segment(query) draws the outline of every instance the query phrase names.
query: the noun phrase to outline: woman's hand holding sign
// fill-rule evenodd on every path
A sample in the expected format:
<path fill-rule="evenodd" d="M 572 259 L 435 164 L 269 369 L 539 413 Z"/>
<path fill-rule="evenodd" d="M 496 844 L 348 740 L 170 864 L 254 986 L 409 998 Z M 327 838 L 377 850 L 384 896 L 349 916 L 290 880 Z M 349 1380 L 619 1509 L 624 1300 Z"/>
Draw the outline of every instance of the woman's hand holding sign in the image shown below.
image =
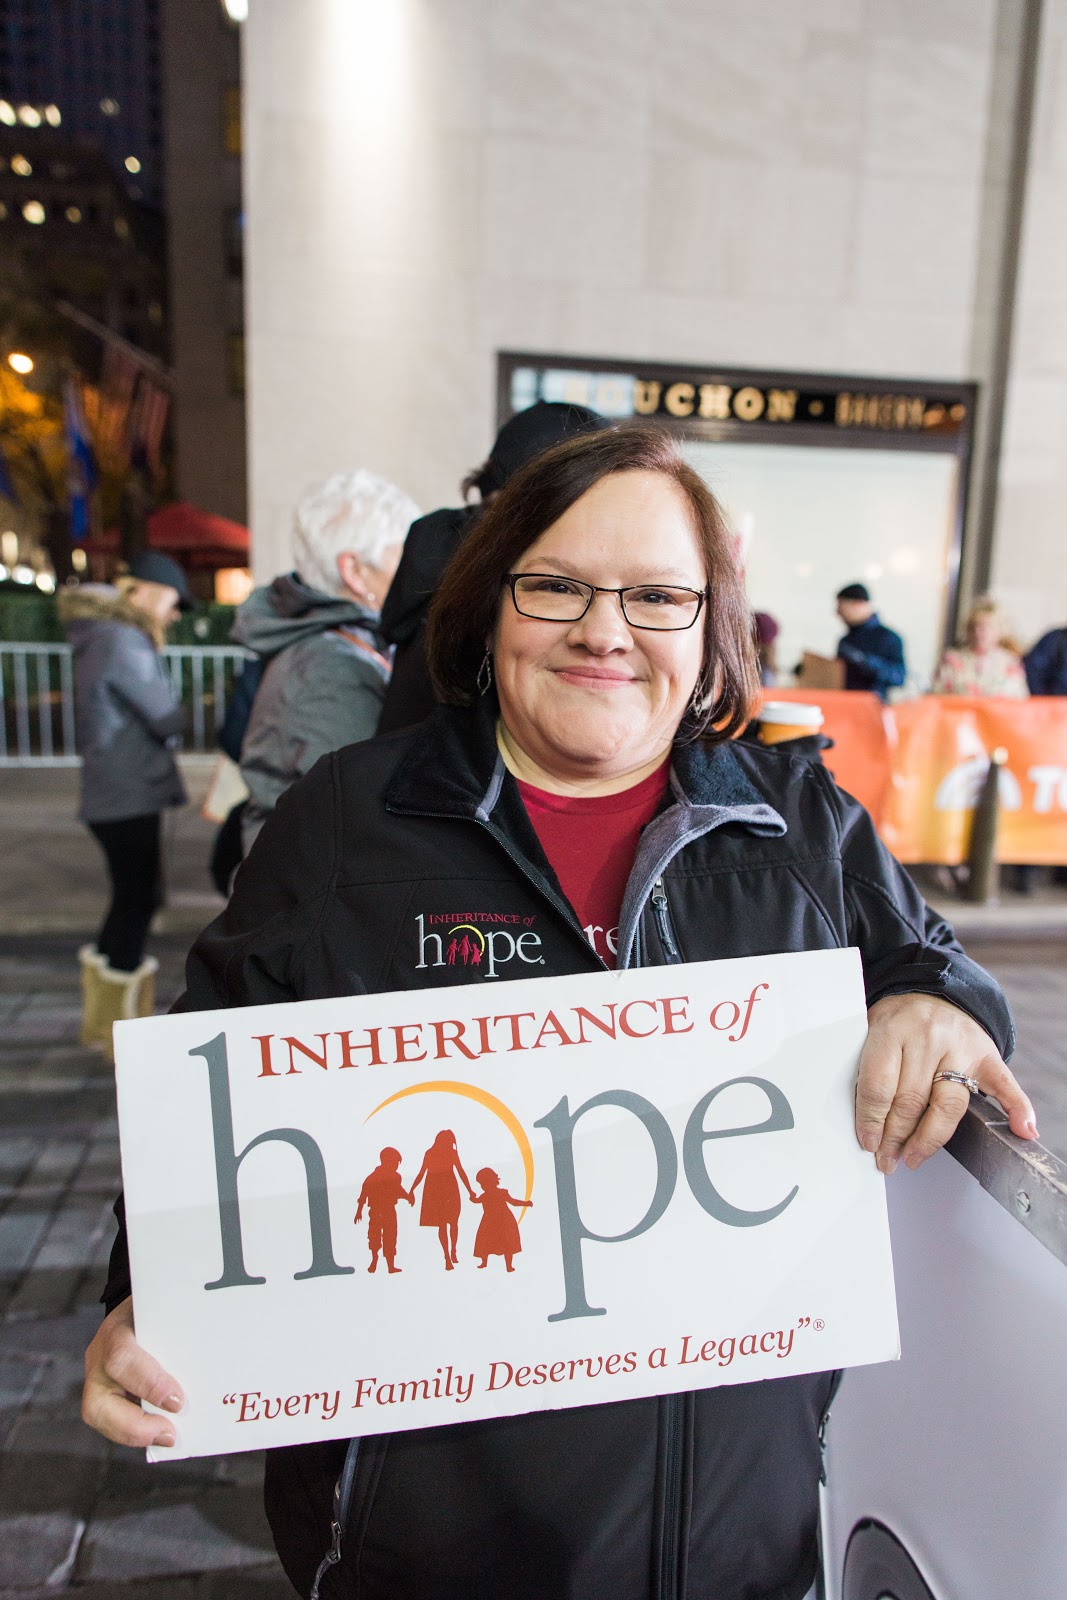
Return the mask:
<path fill-rule="evenodd" d="M 1022 1139 L 1037 1139 L 1038 1133 L 1033 1106 L 1002 1059 L 988 1034 L 965 1012 L 938 997 L 920 994 L 887 996 L 869 1009 L 869 1035 L 861 1059 L 856 1098 L 856 1133 L 863 1148 L 875 1154 L 880 1171 L 891 1174 L 901 1158 L 913 1170 L 943 1146 L 956 1129 L 969 1105 L 969 1090 L 963 1082 L 935 1074 L 950 1074 L 974 1080 L 982 1092 L 994 1096 L 1006 1111 L 1012 1132 Z"/>
<path fill-rule="evenodd" d="M 174 1430 L 165 1419 L 141 1410 L 141 1400 L 173 1414 L 181 1410 L 183 1397 L 180 1385 L 135 1341 L 132 1299 L 128 1298 L 110 1312 L 85 1352 L 85 1379 L 82 1402 L 82 1420 L 113 1442 L 133 1447 L 172 1446 L 175 1440 Z"/>

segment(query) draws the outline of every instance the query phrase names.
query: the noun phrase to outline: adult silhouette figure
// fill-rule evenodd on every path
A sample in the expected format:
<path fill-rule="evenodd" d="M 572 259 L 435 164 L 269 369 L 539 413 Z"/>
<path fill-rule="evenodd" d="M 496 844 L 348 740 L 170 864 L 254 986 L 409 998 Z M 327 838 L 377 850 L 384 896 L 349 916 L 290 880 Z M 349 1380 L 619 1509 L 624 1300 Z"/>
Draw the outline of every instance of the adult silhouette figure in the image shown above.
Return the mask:
<path fill-rule="evenodd" d="M 411 1196 L 425 1177 L 420 1214 L 420 1226 L 436 1226 L 444 1256 L 446 1270 L 452 1271 L 457 1262 L 458 1223 L 461 1203 L 457 1173 L 470 1198 L 474 1200 L 474 1192 L 459 1159 L 455 1135 L 451 1130 L 441 1130 L 426 1153 L 420 1171 L 411 1186 Z"/>

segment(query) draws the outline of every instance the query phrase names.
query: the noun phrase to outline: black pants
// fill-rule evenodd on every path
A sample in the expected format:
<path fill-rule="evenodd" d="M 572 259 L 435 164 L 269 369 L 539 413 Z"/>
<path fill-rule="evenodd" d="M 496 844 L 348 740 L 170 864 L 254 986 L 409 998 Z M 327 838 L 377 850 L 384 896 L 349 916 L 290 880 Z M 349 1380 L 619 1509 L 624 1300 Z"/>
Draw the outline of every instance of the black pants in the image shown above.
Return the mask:
<path fill-rule="evenodd" d="M 133 972 L 142 962 L 148 929 L 153 915 L 161 902 L 160 816 L 159 812 L 112 821 L 88 824 L 106 856 L 112 887 L 112 899 L 97 939 L 97 947 L 115 970 Z"/>

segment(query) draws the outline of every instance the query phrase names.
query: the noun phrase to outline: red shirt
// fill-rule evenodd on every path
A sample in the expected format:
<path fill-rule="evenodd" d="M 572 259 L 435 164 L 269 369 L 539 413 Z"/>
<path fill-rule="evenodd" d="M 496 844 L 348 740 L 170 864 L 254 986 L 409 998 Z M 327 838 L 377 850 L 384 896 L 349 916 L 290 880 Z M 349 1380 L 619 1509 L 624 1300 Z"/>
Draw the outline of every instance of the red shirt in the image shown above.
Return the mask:
<path fill-rule="evenodd" d="M 606 796 L 579 798 L 547 792 L 519 780 L 518 787 L 533 826 L 548 859 L 593 948 L 610 968 L 616 965 L 618 924 L 625 888 L 634 863 L 641 831 L 658 811 L 667 786 L 670 765 L 669 758 L 655 772 L 629 789 Z"/>

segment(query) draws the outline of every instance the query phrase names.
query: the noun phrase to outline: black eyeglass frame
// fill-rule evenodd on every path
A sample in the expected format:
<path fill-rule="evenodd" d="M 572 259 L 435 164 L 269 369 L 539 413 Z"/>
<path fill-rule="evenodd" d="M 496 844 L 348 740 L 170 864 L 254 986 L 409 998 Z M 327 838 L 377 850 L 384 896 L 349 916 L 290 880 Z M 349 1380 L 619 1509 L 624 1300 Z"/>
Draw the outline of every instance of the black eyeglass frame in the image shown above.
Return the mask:
<path fill-rule="evenodd" d="M 505 581 L 509 587 L 516 612 L 531 619 L 572 624 L 584 618 L 598 593 L 612 594 L 618 597 L 621 612 L 626 625 L 641 631 L 687 631 L 695 625 L 710 595 L 710 588 L 699 591 L 680 585 L 646 583 L 615 588 L 598 586 L 558 573 L 524 572 L 505 574 Z M 586 603 L 579 615 L 570 619 L 540 617 L 524 611 L 517 603 L 516 582 L 526 578 L 555 578 L 588 591 Z M 625 595 L 641 589 L 657 589 L 691 595 L 697 599 L 697 608 L 690 622 L 680 626 L 668 627 L 637 623 L 631 620 L 626 611 Z"/>

